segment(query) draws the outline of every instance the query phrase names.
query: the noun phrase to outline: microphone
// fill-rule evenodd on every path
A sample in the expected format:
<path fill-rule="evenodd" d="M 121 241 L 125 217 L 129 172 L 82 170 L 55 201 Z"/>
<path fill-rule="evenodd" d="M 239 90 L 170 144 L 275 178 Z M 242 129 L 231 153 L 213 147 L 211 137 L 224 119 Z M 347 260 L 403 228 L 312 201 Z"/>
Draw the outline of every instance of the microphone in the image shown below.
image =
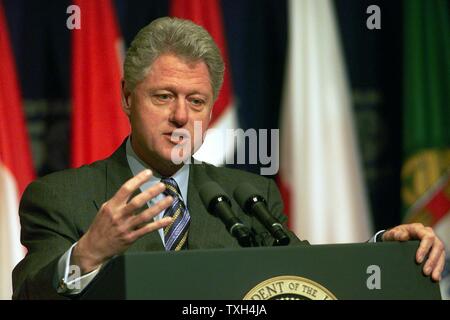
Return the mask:
<path fill-rule="evenodd" d="M 289 245 L 290 239 L 281 223 L 271 215 L 267 207 L 265 200 L 251 184 L 247 183 L 242 183 L 235 189 L 234 194 L 235 199 L 241 208 L 249 215 L 255 216 L 259 221 L 270 233 L 275 240 L 273 246 L 280 246 Z"/>
<path fill-rule="evenodd" d="M 214 181 L 209 181 L 200 186 L 199 192 L 203 203 L 209 212 L 218 217 L 222 220 L 230 234 L 236 238 L 241 246 L 246 247 L 251 247 L 251 241 L 250 230 L 236 217 L 231 208 L 231 202 L 225 191 Z"/>

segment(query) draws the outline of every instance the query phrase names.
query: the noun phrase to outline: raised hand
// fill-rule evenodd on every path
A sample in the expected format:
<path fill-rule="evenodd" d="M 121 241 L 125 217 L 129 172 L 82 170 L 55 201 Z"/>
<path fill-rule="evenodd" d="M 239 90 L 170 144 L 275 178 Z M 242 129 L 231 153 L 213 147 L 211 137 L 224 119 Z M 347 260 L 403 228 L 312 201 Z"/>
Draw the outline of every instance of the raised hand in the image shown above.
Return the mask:
<path fill-rule="evenodd" d="M 74 249 L 71 258 L 71 263 L 79 266 L 83 275 L 97 268 L 103 263 L 115 255 L 121 254 L 137 240 L 146 234 L 167 226 L 171 223 L 172 218 L 166 217 L 157 221 L 152 221 L 153 217 L 170 206 L 173 200 L 170 196 L 166 197 L 138 215 L 134 214 L 150 200 L 165 190 L 165 185 L 162 183 L 158 183 L 147 190 L 137 195 L 130 200 L 131 195 L 144 183 L 152 176 L 151 170 L 145 170 L 123 184 L 113 197 L 102 205 L 89 229 L 80 239 Z"/>

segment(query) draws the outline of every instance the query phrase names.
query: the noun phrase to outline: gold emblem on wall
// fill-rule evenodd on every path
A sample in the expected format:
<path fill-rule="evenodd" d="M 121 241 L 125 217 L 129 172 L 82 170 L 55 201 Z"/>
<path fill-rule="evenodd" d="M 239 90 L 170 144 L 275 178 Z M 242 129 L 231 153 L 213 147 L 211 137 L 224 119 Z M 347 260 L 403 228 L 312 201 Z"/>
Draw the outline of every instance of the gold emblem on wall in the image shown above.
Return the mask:
<path fill-rule="evenodd" d="M 446 150 L 428 149 L 411 156 L 405 163 L 402 169 L 402 197 L 405 204 L 408 207 L 412 205 L 430 189 L 446 171 L 450 169 L 450 150 Z"/>
<path fill-rule="evenodd" d="M 405 218 L 405 222 L 409 223 L 414 222 L 419 222 L 429 226 L 433 226 L 442 214 L 441 209 L 432 204 L 436 199 L 440 197 L 441 206 L 446 204 L 442 203 L 443 199 L 450 199 L 450 195 L 449 191 L 450 187 L 450 150 L 446 149 L 428 149 L 420 152 L 410 157 L 405 163 L 402 169 L 402 197 L 406 212 Z"/>

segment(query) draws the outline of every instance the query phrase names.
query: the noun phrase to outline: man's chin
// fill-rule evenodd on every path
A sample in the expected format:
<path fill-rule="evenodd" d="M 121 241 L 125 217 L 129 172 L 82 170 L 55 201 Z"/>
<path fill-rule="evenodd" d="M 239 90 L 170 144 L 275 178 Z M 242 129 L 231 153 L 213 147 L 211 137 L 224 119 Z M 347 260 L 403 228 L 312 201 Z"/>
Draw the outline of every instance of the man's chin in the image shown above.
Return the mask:
<path fill-rule="evenodd" d="M 169 148 L 169 150 L 164 150 L 163 157 L 161 157 L 164 161 L 169 162 L 175 165 L 181 165 L 179 164 L 189 163 L 190 159 L 191 159 L 192 151 L 188 149 L 183 148 L 181 145 L 177 145 L 177 146 Z"/>
<path fill-rule="evenodd" d="M 181 154 L 179 155 L 175 153 L 176 154 L 172 154 L 170 158 L 167 160 L 176 165 L 182 164 L 186 164 L 190 162 L 191 156 L 190 154 L 184 155 L 186 154 Z"/>

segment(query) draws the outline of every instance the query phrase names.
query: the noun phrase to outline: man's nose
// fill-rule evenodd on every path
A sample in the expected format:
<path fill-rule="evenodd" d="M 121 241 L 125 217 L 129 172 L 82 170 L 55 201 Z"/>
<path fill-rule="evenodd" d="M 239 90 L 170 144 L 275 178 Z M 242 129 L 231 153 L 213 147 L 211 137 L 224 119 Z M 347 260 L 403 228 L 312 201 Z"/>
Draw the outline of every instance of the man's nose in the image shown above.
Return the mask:
<path fill-rule="evenodd" d="M 176 125 L 177 127 L 181 127 L 185 125 L 187 123 L 188 119 L 188 108 L 187 103 L 185 99 L 177 99 L 174 105 L 174 108 L 171 115 L 170 121 Z"/>

